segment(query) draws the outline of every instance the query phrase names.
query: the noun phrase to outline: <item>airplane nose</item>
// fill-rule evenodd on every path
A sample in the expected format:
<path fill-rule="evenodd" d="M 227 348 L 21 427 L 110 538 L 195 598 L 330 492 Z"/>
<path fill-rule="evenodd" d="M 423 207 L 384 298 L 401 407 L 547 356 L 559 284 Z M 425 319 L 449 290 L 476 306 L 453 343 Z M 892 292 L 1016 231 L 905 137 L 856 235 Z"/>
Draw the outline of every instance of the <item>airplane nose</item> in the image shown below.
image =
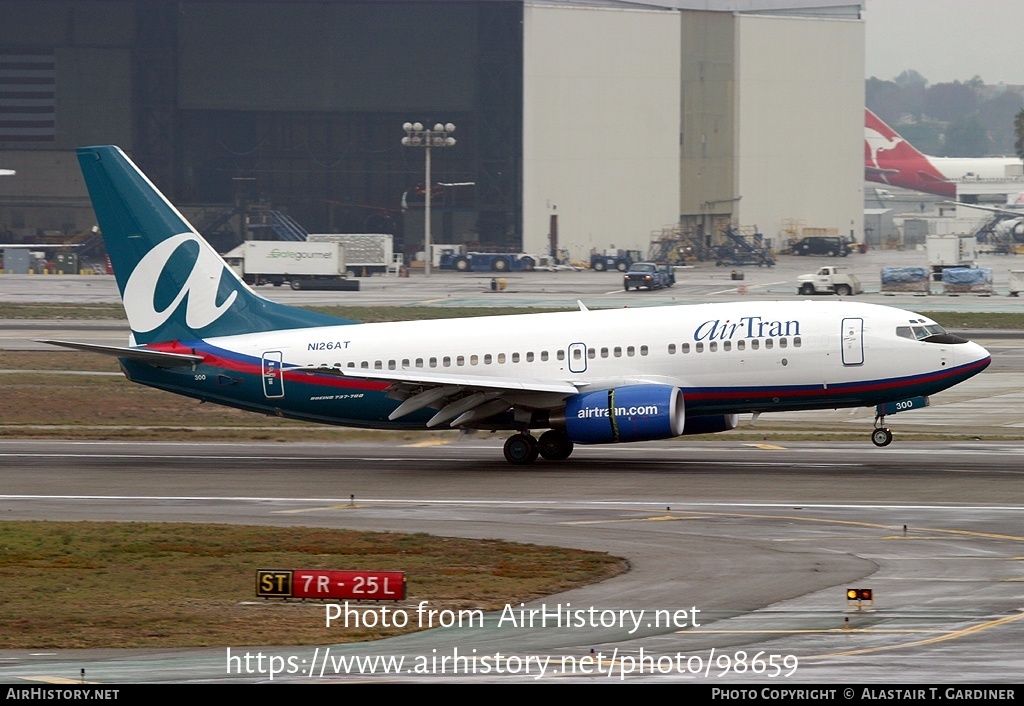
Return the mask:
<path fill-rule="evenodd" d="M 961 359 L 956 361 L 957 365 L 974 364 L 978 364 L 977 372 L 984 370 L 991 362 L 991 354 L 982 346 L 973 342 L 968 342 L 960 346 L 955 346 L 957 357 Z"/>

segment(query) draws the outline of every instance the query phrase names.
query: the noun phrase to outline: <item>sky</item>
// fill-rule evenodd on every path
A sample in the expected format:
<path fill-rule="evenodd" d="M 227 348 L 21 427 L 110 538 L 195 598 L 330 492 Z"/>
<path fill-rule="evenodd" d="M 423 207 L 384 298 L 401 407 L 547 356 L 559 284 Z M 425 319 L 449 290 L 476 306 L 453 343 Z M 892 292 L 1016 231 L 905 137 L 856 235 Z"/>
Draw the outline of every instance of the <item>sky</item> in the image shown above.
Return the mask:
<path fill-rule="evenodd" d="M 867 0 L 864 15 L 866 31 L 866 58 L 865 77 L 891 80 L 907 69 L 917 70 L 930 84 L 968 80 L 978 74 L 986 84 L 1024 85 L 1024 0 Z"/>

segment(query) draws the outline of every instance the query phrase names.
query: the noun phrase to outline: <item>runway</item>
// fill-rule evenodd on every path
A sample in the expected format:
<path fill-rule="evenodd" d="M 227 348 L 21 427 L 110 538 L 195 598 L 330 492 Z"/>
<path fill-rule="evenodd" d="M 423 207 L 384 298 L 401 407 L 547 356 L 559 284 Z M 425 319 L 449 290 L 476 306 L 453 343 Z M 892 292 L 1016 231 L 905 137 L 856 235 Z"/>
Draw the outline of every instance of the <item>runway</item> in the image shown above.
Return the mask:
<path fill-rule="evenodd" d="M 0 653 L 0 681 L 22 683 L 77 674 L 82 667 L 95 682 L 269 681 L 272 656 L 282 668 L 273 681 L 458 680 L 663 680 L 702 683 L 1018 683 L 1024 625 L 1022 609 L 1022 454 L 1018 444 L 903 442 L 878 450 L 868 443 L 780 444 L 663 442 L 577 449 L 570 462 L 511 469 L 501 458 L 499 440 L 484 436 L 436 447 L 353 444 L 217 444 L 0 442 L 0 512 L 5 519 L 162 520 L 340 527 L 496 538 L 597 549 L 630 559 L 631 571 L 615 579 L 538 601 L 550 611 L 581 610 L 583 625 L 522 628 L 490 613 L 482 625 L 437 629 L 371 644 L 266 649 L 264 671 L 227 660 L 226 650 Z M 494 661 L 454 674 L 429 658 L 498 655 L 519 658 L 498 674 Z M 844 589 L 851 586 L 873 588 L 874 604 L 860 611 L 846 605 Z M 402 658 L 404 672 L 384 674 L 384 662 L 354 666 L 347 658 Z M 669 616 L 686 616 L 700 627 L 661 624 Z M 621 623 L 599 624 L 602 616 L 626 616 Z M 397 607 L 415 617 L 415 600 Z M 413 667 L 427 658 L 421 674 Z"/>

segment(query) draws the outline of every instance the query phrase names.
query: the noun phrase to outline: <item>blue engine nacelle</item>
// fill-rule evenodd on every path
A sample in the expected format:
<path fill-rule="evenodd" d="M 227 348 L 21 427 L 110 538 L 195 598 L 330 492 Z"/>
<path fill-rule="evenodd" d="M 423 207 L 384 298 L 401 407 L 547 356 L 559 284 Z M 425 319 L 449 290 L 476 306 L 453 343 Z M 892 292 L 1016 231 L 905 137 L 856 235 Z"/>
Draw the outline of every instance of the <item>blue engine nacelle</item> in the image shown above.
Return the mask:
<path fill-rule="evenodd" d="M 563 429 L 572 442 L 584 444 L 614 443 L 663 439 L 679 436 L 684 433 L 685 421 L 684 397 L 678 388 L 664 385 L 640 384 L 581 394 L 568 398 L 563 414 L 552 415 L 550 426 Z"/>
<path fill-rule="evenodd" d="M 732 430 L 738 426 L 738 414 L 725 415 L 697 416 L 686 419 L 685 435 L 704 434 L 717 433 Z"/>

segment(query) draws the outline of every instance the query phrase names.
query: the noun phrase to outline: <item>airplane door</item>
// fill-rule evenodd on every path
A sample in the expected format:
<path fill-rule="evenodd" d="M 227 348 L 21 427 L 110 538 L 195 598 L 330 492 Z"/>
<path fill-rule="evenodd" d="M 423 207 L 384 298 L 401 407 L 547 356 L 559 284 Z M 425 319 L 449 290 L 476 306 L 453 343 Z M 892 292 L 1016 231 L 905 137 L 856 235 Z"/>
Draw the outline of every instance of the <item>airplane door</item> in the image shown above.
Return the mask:
<path fill-rule="evenodd" d="M 283 371 L 282 367 L 283 359 L 283 354 L 279 351 L 268 351 L 263 354 L 262 359 L 262 376 L 264 393 L 266 398 L 279 398 L 284 397 L 283 381 Z"/>
<path fill-rule="evenodd" d="M 862 365 L 864 361 L 863 338 L 863 318 L 843 318 L 842 323 L 842 360 L 844 366 Z"/>
<path fill-rule="evenodd" d="M 587 367 L 587 356 L 586 345 L 583 343 L 574 343 L 569 346 L 567 351 L 569 366 L 569 371 L 573 373 L 582 373 L 586 371 Z"/>

